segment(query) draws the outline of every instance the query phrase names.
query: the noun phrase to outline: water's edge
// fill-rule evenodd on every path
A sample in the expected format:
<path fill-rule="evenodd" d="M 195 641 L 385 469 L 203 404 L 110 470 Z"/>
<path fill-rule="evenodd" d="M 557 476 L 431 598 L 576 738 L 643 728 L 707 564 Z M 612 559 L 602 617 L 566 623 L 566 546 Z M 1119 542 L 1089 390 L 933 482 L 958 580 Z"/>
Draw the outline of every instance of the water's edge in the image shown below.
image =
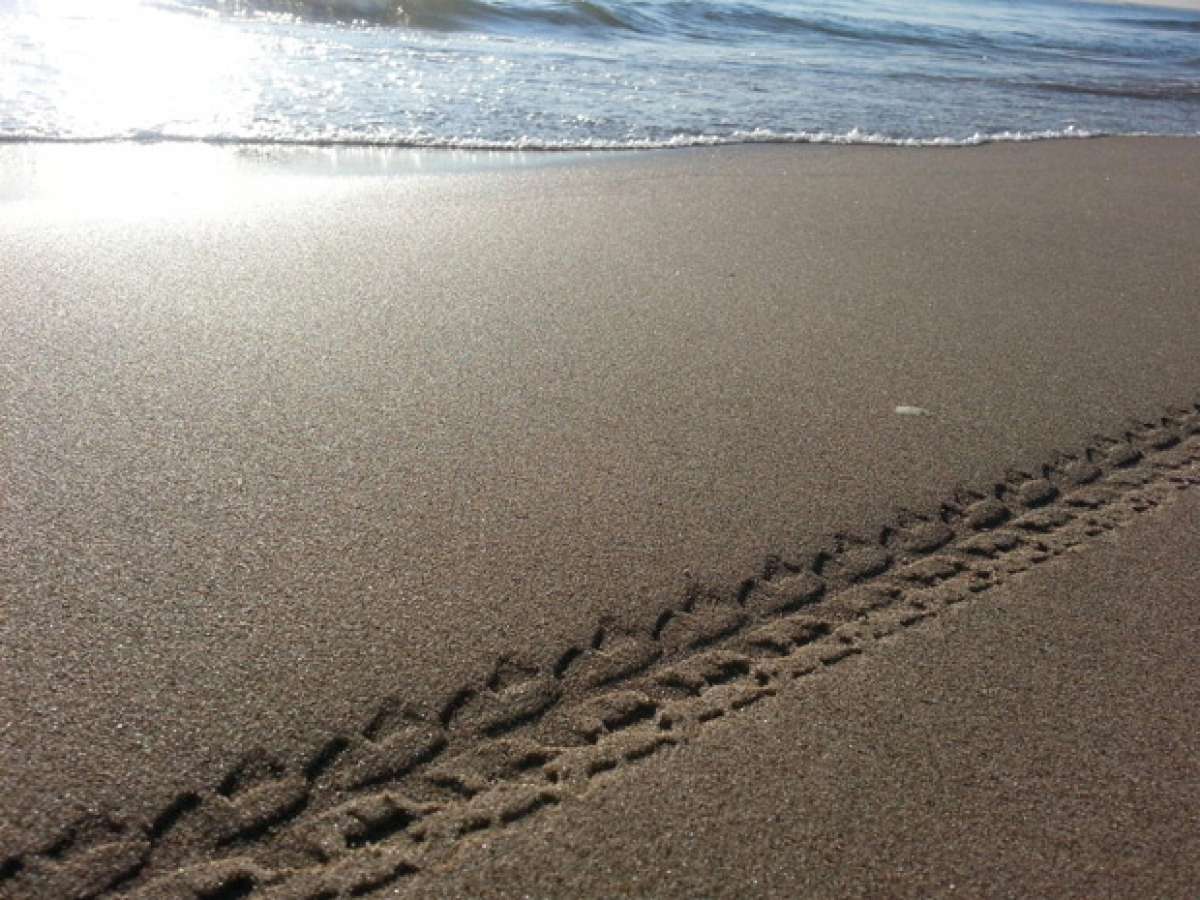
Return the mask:
<path fill-rule="evenodd" d="M 165 134 L 147 134 L 83 137 L 30 136 L 0 134 L 0 144 L 33 145 L 206 145 L 222 147 L 270 147 L 476 151 L 501 152 L 507 151 L 560 153 L 602 151 L 662 150 L 747 145 L 802 145 L 869 146 L 903 148 L 966 148 L 998 143 L 1023 143 L 1044 141 L 1131 137 L 1192 138 L 1200 135 L 1145 132 L 1107 132 L 1069 128 L 1061 130 L 981 132 L 965 137 L 942 136 L 926 138 L 897 137 L 854 129 L 848 132 L 775 133 L 764 130 L 726 135 L 678 135 L 666 140 L 614 141 L 599 140 L 578 142 L 529 139 L 498 141 L 482 139 L 436 138 L 417 140 L 354 138 L 281 138 L 218 136 L 199 137 Z"/>

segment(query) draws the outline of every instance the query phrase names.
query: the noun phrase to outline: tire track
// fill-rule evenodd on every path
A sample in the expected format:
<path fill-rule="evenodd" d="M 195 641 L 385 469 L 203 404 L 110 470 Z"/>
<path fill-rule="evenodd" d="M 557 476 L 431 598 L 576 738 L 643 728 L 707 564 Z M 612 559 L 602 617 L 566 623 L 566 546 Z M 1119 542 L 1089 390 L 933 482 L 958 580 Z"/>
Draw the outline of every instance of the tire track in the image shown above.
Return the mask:
<path fill-rule="evenodd" d="M 1036 472 L 1010 472 L 987 493 L 958 489 L 927 513 L 903 512 L 871 538 L 838 534 L 800 560 L 771 557 L 729 597 L 696 586 L 641 630 L 599 622 L 588 638 L 539 664 L 515 653 L 498 659 L 486 675 L 457 689 L 433 716 L 393 697 L 372 711 L 361 732 L 334 735 L 306 762 L 288 763 L 264 749 L 249 753 L 212 785 L 199 785 L 178 795 L 147 823 L 93 813 L 66 824 L 52 840 L 36 843 L 10 828 L 0 832 L 0 897 L 88 898 L 102 896 L 215 900 L 248 896 L 327 899 L 368 894 L 445 860 L 466 835 L 511 824 L 583 792 L 592 782 L 665 749 L 689 742 L 707 722 L 736 712 L 827 668 L 1077 546 L 1087 544 L 1200 483 L 1200 406 L 1171 414 L 1049 461 Z"/>

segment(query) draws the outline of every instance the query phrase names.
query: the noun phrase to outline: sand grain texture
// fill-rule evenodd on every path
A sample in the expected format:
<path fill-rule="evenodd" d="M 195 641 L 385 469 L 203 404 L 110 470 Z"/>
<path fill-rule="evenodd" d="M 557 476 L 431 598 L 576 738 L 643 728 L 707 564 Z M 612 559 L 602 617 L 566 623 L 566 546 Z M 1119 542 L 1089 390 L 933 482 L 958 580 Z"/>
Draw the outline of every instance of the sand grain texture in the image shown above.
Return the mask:
<path fill-rule="evenodd" d="M 390 179 L 297 179 L 303 191 L 264 192 L 263 174 L 243 174 L 250 199 L 214 210 L 162 211 L 140 219 L 62 210 L 32 197 L 1 206 L 0 332 L 0 598 L 0 759 L 5 877 L 43 885 L 104 872 L 127 887 L 207 859 L 226 868 L 180 876 L 201 896 L 206 884 L 270 882 L 273 871 L 346 848 L 273 846 L 269 867 L 254 848 L 298 817 L 333 814 L 335 798 L 371 794 L 374 812 L 343 810 L 339 833 L 360 848 L 411 826 L 450 797 L 473 797 L 500 769 L 548 763 L 511 746 L 481 775 L 429 776 L 448 757 L 504 739 L 606 689 L 737 638 L 754 624 L 888 571 L 902 555 L 937 550 L 947 503 L 960 531 L 1043 509 L 1092 465 L 1109 478 L 1191 435 L 1196 402 L 1195 284 L 1200 283 L 1200 160 L 1191 141 L 1117 139 L 947 153 L 771 147 L 612 158 L 569 165 Z M 555 801 L 534 790 L 477 813 L 484 825 Z M 745 593 L 783 573 L 819 575 L 822 587 Z M 645 709 L 629 696 L 598 713 L 602 728 Z M 680 684 L 743 676 L 736 661 L 681 678 Z M 393 876 L 410 863 L 399 857 L 378 863 Z M 1046 511 L 1031 529 L 1060 527 Z M 897 416 L 905 404 L 933 414 Z"/>
<path fill-rule="evenodd" d="M 1030 573 L 826 673 L 711 727 L 689 747 L 667 752 L 516 830 L 489 836 L 454 859 L 450 874 L 414 880 L 407 896 L 755 896 L 1188 897 L 1200 887 L 1200 694 L 1195 675 L 1200 597 L 1200 498 L 1190 492 L 1185 500 Z"/>

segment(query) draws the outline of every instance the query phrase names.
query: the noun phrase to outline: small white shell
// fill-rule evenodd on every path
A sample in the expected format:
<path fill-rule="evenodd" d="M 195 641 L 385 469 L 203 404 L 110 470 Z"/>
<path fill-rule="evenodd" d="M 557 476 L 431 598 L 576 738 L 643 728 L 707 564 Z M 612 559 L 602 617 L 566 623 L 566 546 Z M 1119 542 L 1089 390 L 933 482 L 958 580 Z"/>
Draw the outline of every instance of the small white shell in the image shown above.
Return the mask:
<path fill-rule="evenodd" d="M 932 414 L 927 409 L 917 406 L 903 405 L 895 406 L 895 413 L 899 415 L 912 416 L 928 416 Z"/>

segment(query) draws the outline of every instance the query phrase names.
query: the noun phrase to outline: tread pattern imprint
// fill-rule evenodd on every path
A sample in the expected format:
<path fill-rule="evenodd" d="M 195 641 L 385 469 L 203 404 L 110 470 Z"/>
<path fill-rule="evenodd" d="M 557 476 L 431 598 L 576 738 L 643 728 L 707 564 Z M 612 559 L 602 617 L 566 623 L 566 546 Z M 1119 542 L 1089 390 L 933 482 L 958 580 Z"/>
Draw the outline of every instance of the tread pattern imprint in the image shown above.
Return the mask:
<path fill-rule="evenodd" d="M 332 735 L 310 760 L 286 763 L 267 748 L 250 753 L 218 778 L 177 796 L 150 821 L 131 821 L 116 814 L 90 813 L 65 824 L 52 840 L 34 844 L 16 826 L 0 824 L 0 898 L 170 898 L 174 900 L 229 900 L 242 897 L 335 900 L 397 886 L 420 870 L 454 865 L 451 856 L 466 836 L 507 826 L 585 792 L 594 779 L 613 777 L 643 759 L 688 742 L 713 719 L 731 715 L 872 647 L 874 643 L 934 616 L 1125 524 L 1200 483 L 1200 404 L 1051 459 L 1036 472 L 1010 472 L 988 492 L 957 490 L 928 512 L 902 512 L 871 537 L 838 534 L 800 560 L 772 557 L 731 596 L 714 596 L 697 587 L 638 631 L 597 622 L 588 640 L 561 649 L 552 664 L 537 665 L 516 655 L 502 657 L 484 677 L 462 686 L 434 715 L 411 708 L 398 696 L 367 712 L 361 732 Z"/>

